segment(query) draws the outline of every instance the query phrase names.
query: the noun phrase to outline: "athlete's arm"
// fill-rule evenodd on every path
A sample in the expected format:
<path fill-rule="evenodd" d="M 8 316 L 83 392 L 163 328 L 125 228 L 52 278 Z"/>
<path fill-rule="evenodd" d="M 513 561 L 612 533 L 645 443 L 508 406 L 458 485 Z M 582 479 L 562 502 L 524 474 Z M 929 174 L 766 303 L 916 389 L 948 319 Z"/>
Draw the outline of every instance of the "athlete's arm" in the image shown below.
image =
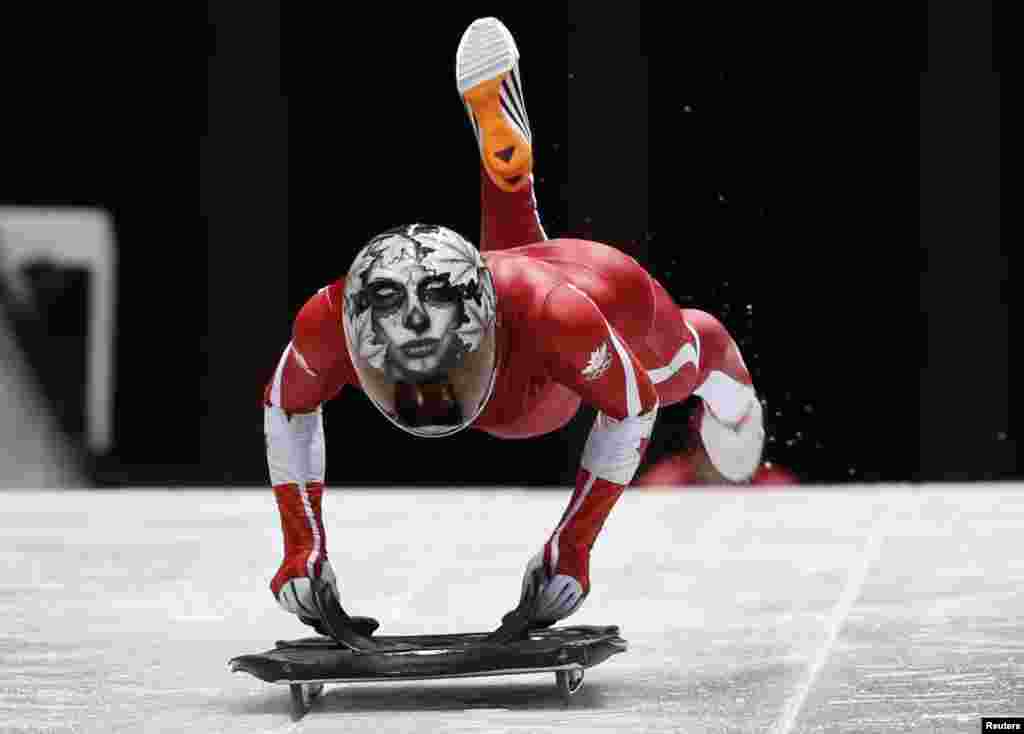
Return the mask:
<path fill-rule="evenodd" d="M 295 320 L 292 338 L 281 357 L 274 375 L 264 394 L 264 419 L 269 475 L 280 513 L 284 540 L 285 559 L 271 583 L 272 592 L 284 608 L 301 616 L 311 617 L 309 579 L 323 577 L 333 582 L 333 573 L 327 560 L 326 539 L 321 514 L 326 458 L 322 411 L 322 404 L 337 395 L 345 385 L 354 381 L 341 326 L 341 301 L 344 286 L 340 281 L 321 290 L 306 302 Z"/>
<path fill-rule="evenodd" d="M 562 285 L 547 295 L 537 332 L 546 353 L 546 366 L 553 379 L 577 393 L 587 403 L 599 411 L 586 443 L 573 494 L 557 527 L 528 569 L 523 590 L 524 595 L 539 595 L 533 617 L 544 623 L 564 618 L 576 610 L 589 591 L 589 553 L 609 513 L 637 471 L 655 422 L 659 403 L 657 393 L 645 369 L 593 300 L 573 285 Z M 537 584 L 538 571 L 544 571 Z"/>
<path fill-rule="evenodd" d="M 336 284 L 321 290 L 307 301 L 296 318 L 291 341 L 283 352 L 272 380 L 266 387 L 264 398 L 269 470 L 272 485 L 293 484 L 301 486 L 311 482 L 322 483 L 324 476 L 324 449 L 322 427 L 322 404 L 336 395 L 351 378 L 351 369 L 346 369 L 348 358 L 341 325 L 338 299 L 340 294 Z"/>

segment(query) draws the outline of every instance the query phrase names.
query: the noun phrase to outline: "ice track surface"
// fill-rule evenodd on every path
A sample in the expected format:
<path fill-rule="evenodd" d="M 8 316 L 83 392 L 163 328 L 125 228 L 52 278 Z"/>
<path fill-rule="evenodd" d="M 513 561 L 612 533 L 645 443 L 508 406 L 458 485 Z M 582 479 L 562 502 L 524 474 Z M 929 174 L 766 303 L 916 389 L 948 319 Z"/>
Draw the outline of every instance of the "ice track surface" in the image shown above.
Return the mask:
<path fill-rule="evenodd" d="M 225 663 L 235 655 L 268 649 L 276 639 L 305 636 L 309 630 L 274 604 L 267 585 L 282 556 L 277 512 L 270 489 L 249 491 L 5 492 L 0 520 L 0 732 L 499 732 L 859 732 L 978 732 L 980 716 L 1024 714 L 1024 486 L 1002 485 L 775 489 L 768 491 L 630 491 L 613 511 L 592 555 L 593 593 L 571 624 L 619 624 L 631 650 L 589 671 L 585 688 L 564 709 L 550 674 L 426 682 L 329 685 L 320 703 L 299 724 L 290 721 L 288 689 L 229 672 Z M 449 633 L 492 629 L 517 600 L 522 569 L 561 515 L 570 491 L 331 490 L 324 501 L 331 556 L 350 612 L 378 616 L 383 634 Z"/>

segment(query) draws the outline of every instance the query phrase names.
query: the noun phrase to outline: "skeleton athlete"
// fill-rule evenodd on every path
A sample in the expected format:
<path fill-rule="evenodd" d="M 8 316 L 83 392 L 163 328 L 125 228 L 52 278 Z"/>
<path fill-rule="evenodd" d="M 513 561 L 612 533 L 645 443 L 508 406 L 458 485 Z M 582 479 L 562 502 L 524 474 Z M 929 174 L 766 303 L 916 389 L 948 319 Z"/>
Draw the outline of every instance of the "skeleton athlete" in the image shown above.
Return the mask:
<path fill-rule="evenodd" d="M 453 231 L 440 226 L 417 224 L 398 227 L 375 237 L 361 249 L 347 275 L 321 289 L 300 309 L 290 341 L 264 394 L 269 473 L 281 515 L 285 557 L 270 586 L 280 606 L 320 630 L 311 581 L 321 578 L 338 594 L 337 581 L 329 560 L 321 511 L 325 472 L 325 447 L 321 406 L 348 385 L 361 389 L 391 422 L 414 435 L 439 438 L 469 428 L 512 440 L 538 436 L 561 429 L 585 402 L 599 411 L 582 455 L 572 498 L 550 536 L 527 565 L 520 596 L 536 625 L 552 624 L 577 610 L 590 591 L 589 554 L 605 519 L 634 476 L 651 435 L 658 409 L 696 395 L 702 399 L 697 420 L 707 472 L 730 482 L 746 482 L 759 466 L 764 439 L 762 410 L 737 345 L 717 319 L 702 311 L 679 308 L 661 285 L 634 260 L 610 246 L 576 239 L 548 239 L 540 222 L 533 190 L 531 132 L 525 107 L 515 42 L 506 27 L 493 17 L 474 21 L 462 36 L 456 59 L 457 83 L 481 151 L 482 227 L 479 250 Z"/>

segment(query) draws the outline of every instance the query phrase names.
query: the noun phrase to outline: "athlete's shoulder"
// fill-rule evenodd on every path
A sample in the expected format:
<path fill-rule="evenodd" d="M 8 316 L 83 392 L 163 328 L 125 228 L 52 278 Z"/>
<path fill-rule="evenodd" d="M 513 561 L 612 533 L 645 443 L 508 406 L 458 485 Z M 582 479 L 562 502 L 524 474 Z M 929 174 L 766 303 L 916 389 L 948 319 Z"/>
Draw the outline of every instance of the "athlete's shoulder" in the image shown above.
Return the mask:
<path fill-rule="evenodd" d="M 565 282 L 547 292 L 541 309 L 539 322 L 546 336 L 557 344 L 560 339 L 576 340 L 581 339 L 587 342 L 598 336 L 603 339 L 607 334 L 607 322 L 599 307 L 589 295 L 571 282 Z"/>
<path fill-rule="evenodd" d="M 537 317 L 547 295 L 552 289 L 563 283 L 564 279 L 559 271 L 543 261 L 510 250 L 486 254 L 488 267 L 491 273 L 500 310 L 505 318 L 530 320 Z"/>
<path fill-rule="evenodd" d="M 294 322 L 292 339 L 293 347 L 309 368 L 316 372 L 325 370 L 335 363 L 346 351 L 342 322 L 344 278 L 340 278 L 319 290 L 307 300 L 300 310 Z"/>

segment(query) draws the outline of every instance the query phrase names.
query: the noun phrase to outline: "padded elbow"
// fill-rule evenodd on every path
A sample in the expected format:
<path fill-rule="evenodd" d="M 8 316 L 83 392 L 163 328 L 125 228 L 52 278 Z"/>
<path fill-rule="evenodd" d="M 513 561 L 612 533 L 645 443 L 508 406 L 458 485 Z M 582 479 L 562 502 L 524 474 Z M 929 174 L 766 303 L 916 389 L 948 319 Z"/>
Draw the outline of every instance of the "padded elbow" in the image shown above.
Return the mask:
<path fill-rule="evenodd" d="M 314 412 L 288 415 L 278 406 L 264 406 L 264 421 L 268 467 L 272 487 L 284 484 L 295 484 L 301 487 L 310 482 L 323 482 L 325 473 L 325 444 L 321 407 Z"/>
<path fill-rule="evenodd" d="M 639 415 L 617 420 L 599 412 L 585 446 L 581 466 L 595 476 L 610 482 L 621 485 L 629 485 L 641 461 L 645 442 L 652 434 L 658 411 L 657 401 L 652 409 Z"/>

